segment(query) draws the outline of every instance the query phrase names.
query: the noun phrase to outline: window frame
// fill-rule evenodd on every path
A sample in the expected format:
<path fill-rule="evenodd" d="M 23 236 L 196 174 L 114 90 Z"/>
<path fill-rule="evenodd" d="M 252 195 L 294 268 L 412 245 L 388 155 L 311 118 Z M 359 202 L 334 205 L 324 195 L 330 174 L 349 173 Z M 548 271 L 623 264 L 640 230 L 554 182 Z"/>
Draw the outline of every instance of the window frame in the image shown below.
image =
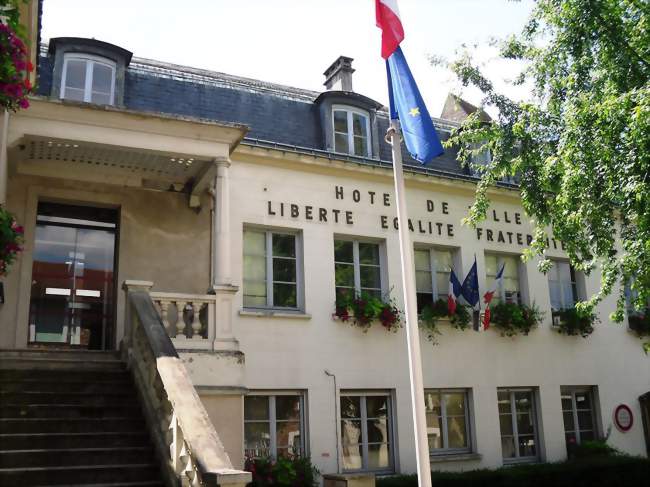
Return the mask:
<path fill-rule="evenodd" d="M 567 431 L 565 424 L 563 424 L 565 435 L 565 442 L 567 434 L 572 432 L 578 445 L 581 443 L 580 433 L 583 432 L 591 431 L 595 440 L 598 437 L 599 433 L 596 416 L 595 389 L 593 386 L 586 386 L 582 387 L 576 386 L 562 386 L 560 398 L 565 395 L 571 395 L 571 403 L 572 401 L 571 411 L 573 418 L 574 426 L 573 430 Z M 578 414 L 579 411 L 585 411 L 585 409 L 578 409 L 576 398 L 576 394 L 585 394 L 589 401 L 591 416 L 591 430 L 586 429 L 582 430 L 579 425 Z M 564 414 L 566 411 L 562 403 L 563 423 L 564 423 Z"/>
<path fill-rule="evenodd" d="M 115 105 L 115 91 L 116 81 L 117 63 L 107 58 L 91 54 L 73 52 L 75 53 L 65 53 L 63 59 L 63 64 L 59 94 L 60 99 L 71 100 L 65 96 L 68 66 L 69 61 L 84 61 L 86 65 L 85 82 L 83 93 L 83 102 L 88 103 L 92 103 L 92 90 L 94 64 L 101 64 L 111 69 L 110 101 L 108 105 Z"/>
<path fill-rule="evenodd" d="M 551 297 L 550 285 L 552 280 L 550 274 L 548 274 L 547 281 L 549 288 L 549 297 L 552 313 L 554 315 L 560 312 L 575 306 L 575 302 L 580 301 L 580 295 L 578 283 L 578 273 L 568 260 L 554 259 L 550 259 L 553 263 L 553 268 L 559 269 L 558 265 L 568 265 L 570 274 L 570 282 L 572 290 L 574 303 L 568 306 L 565 300 L 564 292 L 560 286 L 560 295 L 561 307 L 558 309 L 554 309 Z M 558 281 L 553 280 L 553 282 L 562 283 L 567 281 L 557 280 Z M 554 320 L 553 324 L 556 324 Z M 558 276 L 559 278 L 559 271 Z"/>
<path fill-rule="evenodd" d="M 306 391 L 298 390 L 292 390 L 288 391 L 250 391 L 244 397 L 244 402 L 249 397 L 253 396 L 258 397 L 266 397 L 269 402 L 268 407 L 269 415 L 267 420 L 246 420 L 244 412 L 243 416 L 243 430 L 244 456 L 246 456 L 246 436 L 245 427 L 246 423 L 269 423 L 269 440 L 270 444 L 269 453 L 272 458 L 277 459 L 277 427 L 276 398 L 279 396 L 296 396 L 299 398 L 300 410 L 300 416 L 299 420 L 300 430 L 300 444 L 301 456 L 305 457 L 309 456 L 307 436 L 307 426 L 308 424 L 306 408 Z M 244 403 L 241 408 L 245 408 Z M 260 457 L 250 457 L 253 458 L 262 458 Z"/>
<path fill-rule="evenodd" d="M 277 310 L 287 312 L 300 312 L 304 310 L 304 291 L 303 266 L 302 233 L 296 230 L 272 229 L 261 227 L 245 226 L 242 233 L 242 307 L 246 310 Z M 245 295 L 245 287 L 244 282 L 245 278 L 243 265 L 244 253 L 244 233 L 248 231 L 265 234 L 265 260 L 266 282 L 266 306 L 249 306 L 244 303 Z M 295 249 L 296 273 L 296 307 L 277 306 L 274 302 L 273 284 L 277 282 L 281 284 L 294 284 L 283 281 L 274 281 L 273 276 L 273 260 L 272 243 L 273 235 L 290 235 L 294 237 Z"/>
<path fill-rule="evenodd" d="M 335 153 L 344 154 L 360 157 L 372 157 L 372 143 L 370 121 L 371 123 L 370 115 L 367 111 L 346 105 L 333 105 L 331 111 L 332 143 L 332 149 Z M 354 151 L 354 139 L 353 114 L 360 115 L 366 119 L 366 130 L 367 150 L 367 154 L 356 154 Z M 335 126 L 335 112 L 338 111 L 345 112 L 347 119 L 347 132 L 348 152 L 340 152 L 336 150 L 336 134 L 342 134 L 342 132 L 337 132 Z"/>
<path fill-rule="evenodd" d="M 445 388 L 441 389 L 429 388 L 424 390 L 425 395 L 428 393 L 436 393 L 440 394 L 440 398 L 441 418 L 443 426 L 442 435 L 442 439 L 443 447 L 434 449 L 429 448 L 429 456 L 434 457 L 448 455 L 472 453 L 473 450 L 471 426 L 470 409 L 469 403 L 471 395 L 471 389 L 467 388 Z M 448 431 L 446 405 L 444 397 L 445 393 L 463 393 L 464 397 L 464 406 L 465 434 L 467 446 L 463 448 L 450 448 L 444 445 L 448 445 Z"/>
<path fill-rule="evenodd" d="M 502 450 L 502 460 L 504 465 L 510 464 L 527 463 L 534 463 L 539 461 L 541 452 L 541 446 L 539 442 L 540 435 L 538 426 L 539 420 L 538 415 L 537 400 L 538 394 L 534 388 L 518 387 L 507 387 L 503 388 L 497 388 L 497 410 L 499 417 L 499 426 L 501 414 L 509 414 L 498 411 L 498 392 L 506 392 L 509 394 L 510 408 L 510 413 L 512 424 L 512 434 L 516 457 L 511 458 L 505 458 Z M 517 412 L 515 400 L 515 394 L 518 392 L 529 392 L 531 396 L 531 412 L 533 419 L 533 436 L 535 443 L 536 454 L 533 456 L 520 456 L 519 445 L 519 435 L 517 421 Z M 504 436 L 500 431 L 500 440 Z"/>
<path fill-rule="evenodd" d="M 338 420 L 337 424 L 338 438 L 340 449 L 340 457 L 341 471 L 346 474 L 364 472 L 371 472 L 377 474 L 387 474 L 394 473 L 397 455 L 396 454 L 397 447 L 395 438 L 394 395 L 393 391 L 387 390 L 340 390 L 338 396 Z M 388 468 L 368 469 L 368 447 L 367 414 L 366 397 L 387 397 L 387 428 L 389 451 L 389 464 Z M 341 399 L 344 397 L 360 397 L 360 409 L 361 415 L 359 419 L 361 423 L 361 434 L 359 443 L 361 446 L 361 457 L 362 467 L 359 469 L 345 469 L 343 465 L 343 436 L 341 425 L 343 418 L 341 411 Z"/>
<path fill-rule="evenodd" d="M 359 254 L 359 243 L 377 245 L 378 249 L 379 263 L 380 290 L 381 299 L 385 296 L 387 290 L 386 261 L 384 241 L 375 241 L 371 239 L 362 239 L 337 235 L 334 235 L 333 242 L 339 241 L 352 242 L 353 246 L 353 256 L 354 292 L 357 297 L 367 289 L 374 289 L 372 288 L 361 288 L 361 265 L 370 266 L 369 264 L 361 264 Z M 337 288 L 348 288 L 345 286 L 336 286 L 336 264 L 340 264 L 351 265 L 347 262 L 337 261 L 334 255 L 335 287 L 335 298 Z M 332 252 L 335 254 L 335 247 Z"/>
<path fill-rule="evenodd" d="M 426 271 L 430 273 L 431 283 L 432 289 L 431 296 L 433 304 L 440 299 L 447 300 L 448 293 L 442 296 L 439 289 L 438 289 L 437 276 L 440 272 L 439 271 L 438 261 L 436 253 L 439 252 L 449 252 L 453 267 L 456 260 L 456 248 L 452 248 L 436 246 L 422 246 L 414 245 L 414 254 L 418 251 L 427 251 L 429 255 L 428 256 L 429 267 Z M 414 269 L 416 276 L 418 271 L 424 271 L 424 269 L 417 269 L 415 255 L 414 256 Z M 417 279 L 416 282 L 416 294 L 426 294 L 424 293 L 420 293 L 417 289 Z M 447 281 L 449 281 L 450 272 L 446 272 L 447 277 Z"/>
<path fill-rule="evenodd" d="M 504 257 L 516 258 L 517 264 L 517 278 L 518 284 L 517 299 L 508 301 L 506 298 L 506 292 L 503 279 L 499 283 L 495 295 L 499 303 L 510 303 L 520 305 L 524 304 L 522 285 L 524 268 L 522 262 L 518 259 L 518 255 L 496 252 L 486 251 L 484 255 L 496 257 L 496 272 L 500 268 L 504 261 Z M 487 289 L 490 289 L 497 275 L 492 276 L 487 274 L 487 264 L 485 273 Z"/>

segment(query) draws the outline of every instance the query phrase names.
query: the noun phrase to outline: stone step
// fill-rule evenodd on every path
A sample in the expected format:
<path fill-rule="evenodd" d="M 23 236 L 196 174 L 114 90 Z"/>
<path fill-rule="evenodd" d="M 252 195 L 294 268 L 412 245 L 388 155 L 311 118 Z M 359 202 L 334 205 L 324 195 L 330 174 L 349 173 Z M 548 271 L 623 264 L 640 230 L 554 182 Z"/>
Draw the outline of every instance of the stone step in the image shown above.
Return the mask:
<path fill-rule="evenodd" d="M 164 483 L 157 481 L 147 481 L 143 482 L 131 482 L 121 483 L 123 482 L 115 483 L 104 483 L 80 484 L 68 485 L 65 487 L 165 487 Z M 49 485 L 45 485 L 33 486 L 36 487 L 53 487 Z"/>
<path fill-rule="evenodd" d="M 61 370 L 33 369 L 0 369 L 0 381 L 11 381 L 30 380 L 41 381 L 90 382 L 113 381 L 131 381 L 131 374 L 124 368 L 113 370 L 86 370 L 82 364 L 77 364 L 74 369 Z"/>
<path fill-rule="evenodd" d="M 0 391 L 5 392 L 37 391 L 48 392 L 75 392 L 100 393 L 116 391 L 135 392 L 129 377 L 125 377 L 121 380 L 93 381 L 68 380 L 66 376 L 56 377 L 56 380 L 46 380 L 37 378 L 25 379 L 4 380 L 0 379 Z"/>
<path fill-rule="evenodd" d="M 54 392 L 32 391 L 10 392 L 11 393 L 0 392 L 0 404 L 62 404 L 60 403 L 88 406 L 107 406 L 127 404 L 137 401 L 137 396 L 132 392 L 125 392 L 121 390 L 117 390 L 100 394 L 80 392 Z"/>
<path fill-rule="evenodd" d="M 40 449 L 100 448 L 149 446 L 151 442 L 148 432 L 142 430 L 137 431 L 99 432 L 65 433 L 31 433 L 9 434 L 0 434 L 0 444 L 3 448 L 15 450 Z"/>
<path fill-rule="evenodd" d="M 67 418 L 63 419 L 57 418 L 0 418 L 0 433 L 10 434 L 27 433 L 58 433 L 105 432 L 136 431 L 143 431 L 146 426 L 143 419 L 130 417 L 108 417 L 106 418 Z"/>
<path fill-rule="evenodd" d="M 138 402 L 134 400 L 117 405 L 101 406 L 91 406 L 76 404 L 0 404 L 0 418 L 94 418 L 117 417 L 125 417 L 142 418 L 142 412 Z"/>
<path fill-rule="evenodd" d="M 0 355 L 4 358 L 32 358 L 61 359 L 65 359 L 81 361 L 92 360 L 120 360 L 120 353 L 116 351 L 77 350 L 36 349 L 0 349 Z"/>
<path fill-rule="evenodd" d="M 157 481 L 145 481 L 143 482 L 131 482 L 121 483 L 123 482 L 115 483 L 102 483 L 82 484 L 78 484 L 68 485 L 65 487 L 165 487 L 164 483 Z M 46 485 L 39 485 L 33 487 L 52 487 L 50 483 Z"/>
<path fill-rule="evenodd" d="M 59 358 L 27 357 L 12 357 L 0 356 L 0 369 L 23 370 L 73 370 L 82 367 L 84 371 L 105 370 L 125 370 L 125 365 L 119 359 L 96 359 L 92 358 L 82 361 L 78 359 L 65 357 Z"/>
<path fill-rule="evenodd" d="M 72 449 L 60 449 L 22 450 L 0 451 L 0 468 L 21 468 L 62 466 L 104 465 L 153 463 L 155 460 L 153 451 L 151 447 L 112 447 L 114 448 Z"/>
<path fill-rule="evenodd" d="M 0 485 L 22 487 L 43 485 L 56 486 L 68 486 L 75 484 L 122 483 L 149 481 L 159 481 L 161 475 L 159 467 L 152 463 L 137 464 L 92 465 L 78 466 L 19 468 L 12 468 L 0 469 Z"/>

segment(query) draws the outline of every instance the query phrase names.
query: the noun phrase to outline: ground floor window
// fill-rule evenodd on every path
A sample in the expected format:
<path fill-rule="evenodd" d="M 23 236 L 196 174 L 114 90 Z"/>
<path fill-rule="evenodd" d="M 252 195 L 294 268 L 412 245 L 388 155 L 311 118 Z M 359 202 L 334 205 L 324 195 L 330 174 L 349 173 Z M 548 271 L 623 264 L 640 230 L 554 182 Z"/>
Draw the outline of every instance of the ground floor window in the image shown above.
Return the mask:
<path fill-rule="evenodd" d="M 269 394 L 253 393 L 244 397 L 244 430 L 245 456 L 249 458 L 278 457 L 296 455 L 305 456 L 304 394 L 298 393 Z"/>
<path fill-rule="evenodd" d="M 502 455 L 505 463 L 520 461 L 535 461 L 538 455 L 536 411 L 534 397 L 534 391 L 530 389 L 518 389 L 498 389 L 498 405 L 501 435 Z"/>
<path fill-rule="evenodd" d="M 340 400 L 341 422 L 341 452 L 344 471 L 393 471 L 392 409 L 391 396 L 389 392 L 341 392 Z"/>
<path fill-rule="evenodd" d="M 594 411 L 594 387 L 561 387 L 561 395 L 564 425 L 567 447 L 574 444 L 579 444 L 584 441 L 593 440 L 596 438 L 596 425 Z"/>
<path fill-rule="evenodd" d="M 447 390 L 425 390 L 425 398 L 428 439 L 430 454 L 441 454 L 469 452 L 471 448 L 470 444 L 469 423 L 468 394 L 467 390 L 461 389 L 451 389 Z"/>

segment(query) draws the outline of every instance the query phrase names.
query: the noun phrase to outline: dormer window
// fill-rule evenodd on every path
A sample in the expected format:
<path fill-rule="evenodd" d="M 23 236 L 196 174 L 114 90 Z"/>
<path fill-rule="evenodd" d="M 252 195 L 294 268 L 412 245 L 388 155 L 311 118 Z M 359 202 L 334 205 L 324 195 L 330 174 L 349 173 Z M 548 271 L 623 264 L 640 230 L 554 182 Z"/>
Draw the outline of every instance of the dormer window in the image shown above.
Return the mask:
<path fill-rule="evenodd" d="M 114 105 L 116 63 L 107 59 L 87 54 L 65 53 L 61 83 L 60 98 L 98 104 Z"/>
<path fill-rule="evenodd" d="M 370 123 L 368 114 L 356 109 L 349 107 L 333 106 L 334 151 L 362 157 L 371 157 Z"/>

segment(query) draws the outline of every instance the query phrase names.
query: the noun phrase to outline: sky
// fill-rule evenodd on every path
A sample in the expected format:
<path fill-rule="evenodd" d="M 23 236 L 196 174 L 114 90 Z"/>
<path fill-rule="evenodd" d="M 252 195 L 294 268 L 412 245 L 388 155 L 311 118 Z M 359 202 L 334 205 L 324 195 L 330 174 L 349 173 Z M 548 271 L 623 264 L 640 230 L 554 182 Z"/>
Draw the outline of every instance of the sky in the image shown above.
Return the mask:
<path fill-rule="evenodd" d="M 55 37 L 88 37 L 112 43 L 131 51 L 136 56 L 319 91 L 323 91 L 324 71 L 340 54 L 354 58 L 353 90 L 387 105 L 385 61 L 380 57 L 380 31 L 375 25 L 374 0 L 110 0 L 44 0 L 42 42 Z M 450 71 L 443 67 L 430 65 L 430 55 L 450 59 L 464 46 L 469 46 L 487 73 L 505 93 L 516 98 L 524 98 L 526 93 L 507 84 L 516 74 L 517 66 L 496 59 L 496 50 L 487 46 L 490 38 L 502 38 L 520 31 L 532 9 L 533 0 L 399 0 L 400 13 L 406 34 L 402 47 L 431 115 L 438 116 L 450 90 L 477 105 L 481 99 L 480 93 L 472 89 L 463 89 Z"/>

